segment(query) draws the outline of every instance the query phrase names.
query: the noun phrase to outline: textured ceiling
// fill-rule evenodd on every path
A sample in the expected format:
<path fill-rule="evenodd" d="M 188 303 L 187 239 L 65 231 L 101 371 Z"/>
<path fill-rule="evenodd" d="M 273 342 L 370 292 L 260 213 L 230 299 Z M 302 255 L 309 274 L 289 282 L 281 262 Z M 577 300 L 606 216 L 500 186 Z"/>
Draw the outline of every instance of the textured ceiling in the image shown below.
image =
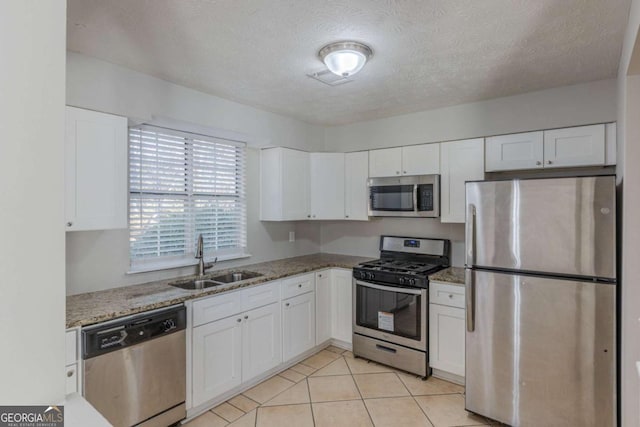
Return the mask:
<path fill-rule="evenodd" d="M 631 0 L 315 0 L 68 0 L 68 49 L 98 58 L 211 94 L 314 123 L 330 125 L 366 120 L 606 78 L 615 77 Z M 324 44 L 343 39 L 353 39 L 370 45 L 375 52 L 372 59 L 351 83 L 332 87 L 305 76 L 324 67 L 315 54 Z"/>

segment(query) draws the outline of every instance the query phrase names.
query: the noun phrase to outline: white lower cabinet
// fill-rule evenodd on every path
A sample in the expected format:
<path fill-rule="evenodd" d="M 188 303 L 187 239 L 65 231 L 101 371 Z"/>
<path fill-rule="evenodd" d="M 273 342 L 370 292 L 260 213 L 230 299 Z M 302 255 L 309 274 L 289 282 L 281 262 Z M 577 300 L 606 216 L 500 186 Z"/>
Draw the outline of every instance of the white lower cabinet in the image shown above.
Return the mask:
<path fill-rule="evenodd" d="M 464 299 L 464 287 L 434 282 L 430 282 L 430 291 L 429 318 L 429 364 L 431 368 L 462 377 L 465 377 L 465 318 Z M 439 302 L 434 305 L 433 301 Z"/>
<path fill-rule="evenodd" d="M 66 381 L 65 386 L 65 394 L 78 393 L 82 394 L 82 389 L 80 379 L 80 367 L 81 363 L 79 351 L 81 347 L 79 341 L 80 335 L 78 327 L 66 330 L 65 341 L 66 350 L 65 357 L 65 377 Z"/>
<path fill-rule="evenodd" d="M 332 314 L 331 307 L 331 270 L 324 270 L 316 273 L 316 292 L 315 296 L 316 304 L 316 346 L 330 339 L 332 335 L 331 332 L 331 318 Z"/>
<path fill-rule="evenodd" d="M 237 315 L 206 324 L 193 329 L 192 357 L 193 363 L 192 370 L 193 406 L 199 405 L 241 384 L 242 380 L 242 316 Z"/>
<path fill-rule="evenodd" d="M 278 303 L 274 303 L 267 306 L 255 309 L 243 315 L 242 348 L 243 359 L 242 366 L 242 373 L 243 381 L 257 376 L 279 365 L 282 360 L 282 351 L 281 318 L 280 307 Z"/>
<path fill-rule="evenodd" d="M 352 326 L 353 320 L 352 316 L 353 310 L 352 304 L 353 298 L 352 270 L 340 269 L 331 269 L 331 337 L 346 344 L 352 344 L 352 334 L 353 330 Z"/>
<path fill-rule="evenodd" d="M 279 365 L 282 361 L 282 337 L 280 305 L 279 301 L 207 323 L 193 328 L 192 335 L 192 406 L 197 406 L 211 400 L 251 379 L 256 377 Z M 234 299 L 242 302 L 246 292 L 255 292 L 255 287 L 247 290 L 208 298 L 194 303 L 194 307 L 198 304 L 213 306 L 216 299 L 227 301 Z M 259 288 L 267 289 L 273 284 L 266 284 Z M 280 283 L 274 283 L 279 288 Z"/>
<path fill-rule="evenodd" d="M 282 301 L 283 359 L 287 361 L 311 349 L 315 346 L 315 292 L 309 292 Z"/>

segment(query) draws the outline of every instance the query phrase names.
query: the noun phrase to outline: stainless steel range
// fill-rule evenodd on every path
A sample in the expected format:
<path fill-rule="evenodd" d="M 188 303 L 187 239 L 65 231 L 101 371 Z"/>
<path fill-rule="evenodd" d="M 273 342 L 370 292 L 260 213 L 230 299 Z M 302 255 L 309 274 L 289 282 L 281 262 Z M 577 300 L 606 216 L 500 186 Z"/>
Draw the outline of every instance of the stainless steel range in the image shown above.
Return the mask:
<path fill-rule="evenodd" d="M 428 275 L 438 271 L 449 266 L 450 240 L 387 236 L 382 236 L 380 242 L 381 259 L 360 264 L 353 271 L 354 280 L 353 299 L 353 354 L 426 377 L 429 373 L 428 358 Z"/>

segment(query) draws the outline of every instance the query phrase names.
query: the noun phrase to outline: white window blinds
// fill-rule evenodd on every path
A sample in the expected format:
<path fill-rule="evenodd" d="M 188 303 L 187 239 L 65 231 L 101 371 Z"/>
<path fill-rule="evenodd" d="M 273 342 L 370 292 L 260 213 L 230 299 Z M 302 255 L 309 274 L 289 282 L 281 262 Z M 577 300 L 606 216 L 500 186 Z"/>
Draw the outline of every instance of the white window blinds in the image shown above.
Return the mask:
<path fill-rule="evenodd" d="M 246 145 L 242 143 L 147 125 L 129 128 L 129 189 L 130 261 L 133 270 L 193 263 L 198 235 L 203 234 L 205 257 L 210 260 L 216 257 L 229 258 L 241 256 L 246 253 L 246 214 L 245 181 Z"/>

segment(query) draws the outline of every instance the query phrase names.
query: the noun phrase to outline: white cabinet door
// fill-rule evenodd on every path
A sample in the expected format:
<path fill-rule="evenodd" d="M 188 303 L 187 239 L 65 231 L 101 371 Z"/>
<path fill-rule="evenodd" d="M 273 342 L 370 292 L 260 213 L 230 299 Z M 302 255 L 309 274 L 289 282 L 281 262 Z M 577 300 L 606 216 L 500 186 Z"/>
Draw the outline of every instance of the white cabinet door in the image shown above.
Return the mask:
<path fill-rule="evenodd" d="M 482 138 L 441 143 L 441 222 L 456 223 L 465 223 L 465 181 L 484 180 L 484 140 Z"/>
<path fill-rule="evenodd" d="M 315 303 L 314 292 L 310 292 L 305 294 L 284 300 L 282 301 L 283 339 L 283 358 L 285 362 L 315 346 Z"/>
<path fill-rule="evenodd" d="M 332 269 L 331 272 L 332 275 L 331 280 L 332 319 L 331 332 L 332 338 L 348 343 L 352 343 L 352 324 L 353 320 L 352 315 L 353 310 L 352 303 L 353 295 L 352 274 L 352 270 Z"/>
<path fill-rule="evenodd" d="M 310 213 L 309 182 L 309 153 L 296 150 L 284 149 L 283 154 L 283 218 L 286 220 L 300 220 L 307 219 Z"/>
<path fill-rule="evenodd" d="M 402 175 L 415 175 L 440 174 L 440 143 L 435 143 L 433 144 L 427 144 L 408 146 L 402 147 Z"/>
<path fill-rule="evenodd" d="M 544 131 L 544 164 L 545 168 L 601 165 L 605 165 L 605 124 L 584 126 Z"/>
<path fill-rule="evenodd" d="M 242 350 L 242 381 L 245 382 L 279 365 L 282 361 L 281 318 L 280 303 L 275 303 L 243 313 Z"/>
<path fill-rule="evenodd" d="M 461 376 L 465 376 L 465 313 L 464 309 L 449 307 L 430 303 L 429 308 L 429 361 L 430 367 Z"/>
<path fill-rule="evenodd" d="M 67 395 L 73 393 L 77 393 L 80 391 L 79 388 L 78 364 L 73 364 L 65 367 L 65 373 L 66 380 L 65 387 L 65 392 Z"/>
<path fill-rule="evenodd" d="M 526 169 L 542 168 L 544 159 L 543 148 L 543 132 L 539 131 L 498 136 L 486 138 L 486 171 L 496 171 Z"/>
<path fill-rule="evenodd" d="M 241 384 L 242 380 L 241 374 L 242 358 L 242 315 L 237 315 L 193 328 L 192 357 L 193 364 L 192 369 L 193 407 L 195 407 Z"/>
<path fill-rule="evenodd" d="M 381 149 L 369 151 L 369 177 L 380 177 L 397 176 L 401 174 L 402 160 L 402 147 L 397 147 L 395 148 Z"/>
<path fill-rule="evenodd" d="M 316 273 L 316 292 L 315 296 L 316 304 L 316 345 L 323 343 L 331 338 L 331 318 L 332 314 L 331 305 L 331 274 L 330 270 L 324 270 Z"/>
<path fill-rule="evenodd" d="M 309 153 L 285 148 L 278 147 L 260 150 L 260 218 L 264 221 L 304 220 L 310 218 Z"/>
<path fill-rule="evenodd" d="M 345 219 L 352 220 L 368 220 L 368 193 L 367 182 L 369 175 L 369 171 L 368 167 L 369 161 L 369 154 L 368 151 L 345 153 Z"/>
<path fill-rule="evenodd" d="M 310 153 L 310 160 L 311 200 L 311 219 L 323 220 L 340 219 L 344 219 L 345 211 L 345 157 L 344 153 Z"/>
<path fill-rule="evenodd" d="M 128 194 L 127 177 L 128 163 L 127 118 L 67 106 L 66 113 L 65 175 L 65 218 L 67 231 L 88 230 L 99 230 L 127 228 L 128 224 L 127 206 Z"/>

